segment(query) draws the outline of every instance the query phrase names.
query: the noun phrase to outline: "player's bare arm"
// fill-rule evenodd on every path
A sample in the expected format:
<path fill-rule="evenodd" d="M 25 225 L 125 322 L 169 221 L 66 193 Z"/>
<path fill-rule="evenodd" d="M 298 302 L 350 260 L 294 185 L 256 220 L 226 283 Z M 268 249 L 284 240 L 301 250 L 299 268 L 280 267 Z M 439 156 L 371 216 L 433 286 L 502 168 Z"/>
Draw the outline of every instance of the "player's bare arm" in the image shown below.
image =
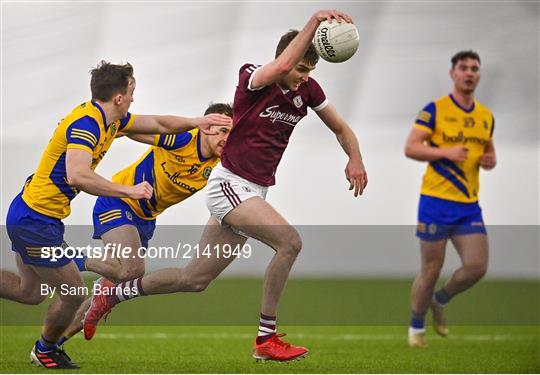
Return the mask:
<path fill-rule="evenodd" d="M 131 134 L 172 134 L 181 133 L 192 129 L 197 128 L 203 133 L 212 135 L 217 133 L 211 128 L 217 126 L 228 126 L 232 124 L 231 118 L 221 114 L 212 113 L 202 117 L 193 118 L 167 115 L 137 115 L 134 120 L 133 126 L 129 128 L 126 133 Z"/>
<path fill-rule="evenodd" d="M 488 170 L 495 168 L 497 161 L 494 143 L 491 139 L 486 146 L 485 151 L 483 155 L 480 160 L 480 165 L 483 169 Z"/>
<path fill-rule="evenodd" d="M 151 145 L 155 145 L 156 138 L 157 134 L 129 134 L 128 137 L 133 140 L 140 143 Z"/>
<path fill-rule="evenodd" d="M 315 13 L 309 20 L 301 31 L 280 55 L 276 59 L 260 68 L 254 73 L 250 89 L 256 89 L 264 87 L 274 83 L 288 74 L 300 62 L 311 43 L 316 30 L 320 23 L 325 20 L 330 21 L 334 19 L 340 22 L 353 22 L 352 18 L 348 15 L 342 12 L 335 10 L 322 10 Z"/>
<path fill-rule="evenodd" d="M 122 132 L 118 132 L 115 137 L 116 138 L 120 138 L 126 136 L 127 136 L 131 139 L 137 142 L 150 145 L 155 145 L 156 138 L 155 137 L 160 135 L 158 134 L 129 134 Z"/>
<path fill-rule="evenodd" d="M 405 147 L 405 155 L 410 158 L 420 161 L 433 161 L 445 158 L 455 162 L 461 162 L 466 160 L 468 153 L 467 147 L 459 146 L 444 148 L 440 148 L 429 146 L 427 143 L 431 136 L 429 132 L 414 127 L 411 131 L 407 139 Z"/>
<path fill-rule="evenodd" d="M 129 197 L 135 199 L 151 199 L 153 187 L 145 181 L 133 186 L 126 186 L 114 183 L 104 178 L 96 173 L 91 169 L 92 155 L 86 151 L 78 149 L 68 149 L 66 155 L 66 172 L 68 183 L 72 186 L 93 195 L 100 196 L 123 197 Z"/>
<path fill-rule="evenodd" d="M 329 129 L 335 134 L 338 141 L 347 155 L 349 156 L 349 161 L 345 169 L 345 175 L 350 184 L 349 190 L 354 190 L 354 196 L 362 195 L 368 181 L 367 173 L 363 163 L 358 141 L 356 135 L 337 111 L 333 105 L 329 104 L 323 109 L 316 112 L 317 114 Z"/>

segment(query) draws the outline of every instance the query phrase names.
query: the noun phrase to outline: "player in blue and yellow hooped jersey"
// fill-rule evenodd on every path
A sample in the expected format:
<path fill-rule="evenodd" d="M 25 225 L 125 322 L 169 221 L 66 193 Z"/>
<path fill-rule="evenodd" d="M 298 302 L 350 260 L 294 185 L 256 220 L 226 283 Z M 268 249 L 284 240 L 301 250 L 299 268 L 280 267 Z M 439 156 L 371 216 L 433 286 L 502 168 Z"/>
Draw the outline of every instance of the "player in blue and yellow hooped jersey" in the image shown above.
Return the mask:
<path fill-rule="evenodd" d="M 128 112 L 136 88 L 131 64 L 115 65 L 103 61 L 100 65 L 91 71 L 91 84 L 92 100 L 79 105 L 58 124 L 34 174 L 27 179 L 23 189 L 12 202 L 8 211 L 6 224 L 19 271 L 19 275 L 3 270 L 0 274 L 0 297 L 26 304 L 38 304 L 47 297 L 41 293 L 40 286 L 43 282 L 58 291 L 62 287 L 76 288 L 85 286 L 76 264 L 68 257 L 52 258 L 48 249 L 63 246 L 64 225 L 61 220 L 70 215 L 70 203 L 81 190 L 94 195 L 136 199 L 151 199 L 154 187 L 147 181 L 126 185 L 109 181 L 93 172 L 106 153 L 119 131 L 128 134 L 177 134 L 196 128 L 213 134 L 209 127 L 231 124 L 230 118 L 215 114 L 199 118 L 189 118 L 173 116 L 133 115 Z M 47 311 L 41 337 L 36 343 L 31 353 L 31 359 L 37 365 L 48 368 L 75 368 L 76 366 L 56 344 L 61 335 L 72 319 L 84 296 L 76 295 L 60 295 Z"/>
<path fill-rule="evenodd" d="M 427 309 L 432 308 L 435 332 L 444 337 L 448 334 L 443 307 L 451 298 L 473 286 L 486 273 L 488 257 L 488 244 L 481 209 L 478 203 L 479 185 L 479 168 L 492 169 L 496 166 L 495 150 L 492 138 L 495 122 L 491 111 L 473 98 L 480 78 L 480 59 L 477 53 L 470 51 L 462 51 L 453 56 L 450 75 L 454 83 L 453 93 L 428 104 L 419 114 L 408 138 L 405 150 L 407 156 L 416 160 L 428 162 L 422 185 L 418 216 L 417 235 L 420 239 L 422 267 L 412 286 L 411 299 L 412 316 L 409 331 L 409 344 L 414 347 L 426 347 L 424 320 Z M 448 239 L 452 241 L 460 256 L 462 265 L 439 291 L 433 291 L 444 262 L 445 250 Z"/>
<path fill-rule="evenodd" d="M 153 188 L 153 193 L 150 199 L 142 199 L 99 197 L 96 202 L 93 213 L 94 229 L 94 238 L 102 238 L 105 245 L 121 243 L 123 247 L 130 247 L 134 252 L 141 247 L 146 248 L 155 228 L 156 217 L 168 208 L 190 197 L 206 186 L 211 171 L 218 162 L 232 125 L 216 128 L 218 135 L 204 135 L 196 129 L 182 134 L 172 135 L 144 135 L 130 136 L 136 140 L 153 145 L 138 161 L 114 175 L 113 181 L 125 185 L 136 184 L 146 180 Z M 115 282 L 125 281 L 142 276 L 144 272 L 144 260 L 138 256 L 111 260 L 104 262 L 99 259 L 86 259 L 86 269 L 100 274 Z M 215 103 L 208 107 L 204 114 L 219 113 L 232 117 L 232 106 L 224 103 Z"/>
<path fill-rule="evenodd" d="M 106 259 L 89 258 L 84 262 L 85 270 L 95 272 L 116 283 L 133 279 L 143 276 L 145 268 L 144 260 L 141 256 L 153 234 L 156 224 L 156 217 L 168 208 L 187 199 L 206 186 L 210 173 L 219 160 L 232 125 L 216 127 L 217 134 L 209 135 L 202 133 L 197 129 L 177 135 L 130 135 L 133 140 L 153 145 L 134 163 L 113 176 L 113 181 L 125 185 L 134 185 L 146 180 L 153 188 L 153 195 L 148 199 L 98 197 L 93 210 L 94 238 L 101 238 L 106 248 L 122 248 L 124 252 L 122 257 L 112 255 Z M 81 322 L 90 304 L 91 299 L 87 299 L 81 306 L 73 323 L 66 331 L 62 340 L 67 340 L 82 329 Z M 232 105 L 223 103 L 214 103 L 206 109 L 205 114 L 218 113 L 232 117 Z"/>

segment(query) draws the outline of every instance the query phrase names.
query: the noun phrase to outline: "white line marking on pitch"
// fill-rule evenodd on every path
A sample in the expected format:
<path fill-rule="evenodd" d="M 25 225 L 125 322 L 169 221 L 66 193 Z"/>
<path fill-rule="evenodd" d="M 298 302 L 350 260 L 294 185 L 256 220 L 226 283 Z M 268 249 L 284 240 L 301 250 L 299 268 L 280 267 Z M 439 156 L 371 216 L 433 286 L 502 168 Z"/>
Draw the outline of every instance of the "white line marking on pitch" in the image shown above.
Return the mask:
<path fill-rule="evenodd" d="M 95 334 L 97 339 L 114 340 L 129 340 L 152 339 L 160 340 L 167 339 L 207 339 L 211 340 L 228 339 L 249 340 L 253 338 L 253 333 L 204 333 L 206 332 L 176 333 L 155 332 L 151 333 L 108 333 L 104 332 Z M 407 336 L 406 331 L 402 334 L 330 334 L 308 333 L 296 332 L 298 333 L 290 333 L 289 336 L 299 339 L 328 340 L 335 341 L 403 341 Z M 531 334 L 450 334 L 445 340 L 486 341 L 508 341 L 531 340 L 538 340 L 539 335 Z M 34 337 L 33 334 L 24 333 L 17 337 Z M 82 339 L 84 336 L 78 334 L 72 337 L 72 339 Z"/>
<path fill-rule="evenodd" d="M 220 339 L 252 339 L 254 334 L 232 333 L 183 333 L 174 334 L 159 332 L 150 334 L 138 333 L 96 333 L 96 339 L 124 340 L 155 339 L 209 339 L 213 340 Z M 332 335 L 309 333 L 291 333 L 290 336 L 301 339 L 331 340 L 336 341 L 346 340 L 347 341 L 403 341 L 406 337 L 406 332 L 402 335 L 394 334 L 344 334 Z M 498 334 L 494 335 L 486 334 L 455 334 L 447 337 L 448 340 L 485 341 L 504 341 L 531 340 L 538 337 L 534 335 L 528 335 Z M 82 339 L 82 335 L 77 335 L 72 338 Z"/>

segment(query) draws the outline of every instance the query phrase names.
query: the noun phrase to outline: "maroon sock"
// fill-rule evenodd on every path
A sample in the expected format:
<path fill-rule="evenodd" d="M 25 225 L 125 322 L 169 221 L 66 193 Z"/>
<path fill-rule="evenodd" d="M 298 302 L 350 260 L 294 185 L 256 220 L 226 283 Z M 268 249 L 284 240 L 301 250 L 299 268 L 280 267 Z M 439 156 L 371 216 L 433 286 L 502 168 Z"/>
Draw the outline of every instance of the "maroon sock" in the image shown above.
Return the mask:
<path fill-rule="evenodd" d="M 108 296 L 109 303 L 113 306 L 121 302 L 138 297 L 145 294 L 142 288 L 142 277 L 139 278 L 120 283 L 115 287 L 115 293 Z"/>
<path fill-rule="evenodd" d="M 275 336 L 276 332 L 276 317 L 267 316 L 261 313 L 260 316 L 260 321 L 259 325 L 258 334 L 256 340 L 257 346 L 263 343 L 267 340 Z"/>

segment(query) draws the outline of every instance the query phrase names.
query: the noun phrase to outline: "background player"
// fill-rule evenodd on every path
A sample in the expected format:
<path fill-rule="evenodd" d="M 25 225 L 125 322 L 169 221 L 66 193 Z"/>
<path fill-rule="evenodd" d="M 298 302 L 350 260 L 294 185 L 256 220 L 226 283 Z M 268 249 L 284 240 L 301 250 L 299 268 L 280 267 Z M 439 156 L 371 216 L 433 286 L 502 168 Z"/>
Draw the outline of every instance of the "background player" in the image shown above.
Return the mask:
<path fill-rule="evenodd" d="M 211 170 L 217 164 L 232 126 L 231 124 L 213 128 L 218 132 L 214 135 L 204 134 L 197 129 L 177 135 L 131 135 L 130 138 L 145 143 L 154 145 L 136 162 L 113 176 L 113 182 L 127 185 L 136 183 L 142 178 L 153 187 L 153 196 L 148 200 L 137 200 L 129 198 L 99 197 L 96 201 L 93 214 L 94 228 L 94 238 L 102 238 L 106 249 L 108 244 L 131 248 L 132 252 L 123 257 L 109 257 L 104 261 L 98 258 L 88 258 L 81 269 L 98 273 L 115 283 L 126 281 L 143 276 L 145 267 L 144 260 L 137 249 L 147 247 L 155 229 L 157 216 L 168 208 L 188 198 L 206 186 Z M 62 344 L 69 338 L 82 329 L 82 319 L 90 304 L 89 298 L 80 307 L 72 325 L 57 345 Z M 231 104 L 215 103 L 207 108 L 204 114 L 219 113 L 233 118 Z"/>
<path fill-rule="evenodd" d="M 274 175 L 292 132 L 300 120 L 307 115 L 308 107 L 312 108 L 337 138 L 349 158 L 344 172 L 355 197 L 362 193 L 367 183 L 367 177 L 356 137 L 346 122 L 328 102 L 322 89 L 316 81 L 309 76 L 319 59 L 311 41 L 320 22 L 326 19 L 353 22 L 349 16 L 336 10 L 316 12 L 300 32 L 293 30 L 282 37 L 277 47 L 275 60 L 263 66 L 246 64 L 241 67 L 234 102 L 234 125 L 222 156 L 222 163 L 215 167 L 208 183 L 207 204 L 212 215 L 204 231 L 200 247 L 230 244 L 232 248 L 244 245 L 247 236 L 258 239 L 274 249 L 275 254 L 266 271 L 263 291 L 259 330 L 253 354 L 256 359 L 286 361 L 305 356 L 308 352 L 307 348 L 293 346 L 281 340 L 282 334 L 276 334 L 276 319 L 278 304 L 290 270 L 302 246 L 299 234 L 265 199 L 268 187 L 275 184 Z M 161 270 L 128 282 L 138 286 L 138 293 L 120 294 L 107 298 L 103 296 L 93 296 L 94 302 L 85 319 L 85 332 L 92 334 L 99 319 L 118 302 L 145 294 L 155 294 L 185 291 L 201 291 L 226 268 L 232 259 L 221 258 L 214 253 L 210 259 L 202 258 L 191 261 L 186 268 Z M 121 290 L 128 283 L 121 283 L 116 290 Z"/>
<path fill-rule="evenodd" d="M 94 170 L 111 145 L 118 131 L 126 133 L 180 133 L 197 127 L 208 132 L 211 125 L 230 125 L 230 117 L 214 114 L 201 118 L 187 118 L 174 116 L 132 115 L 127 111 L 132 103 L 135 84 L 132 65 L 117 65 L 104 62 L 91 71 L 91 85 L 92 100 L 78 106 L 58 124 L 34 174 L 28 178 L 22 192 L 11 202 L 6 221 L 8 234 L 12 242 L 12 248 L 15 252 L 19 275 L 4 270 L 0 271 L 0 297 L 26 304 L 40 304 L 47 296 L 41 295 L 40 283 L 59 289 L 63 286 L 70 288 L 77 288 L 85 286 L 76 265 L 66 257 L 55 260 L 42 257 L 42 247 L 63 247 L 64 224 L 60 221 L 70 215 L 70 203 L 81 190 L 94 195 L 148 199 L 152 198 L 152 186 L 146 181 L 130 186 L 113 183 L 96 174 Z M 77 367 L 56 343 L 66 328 L 70 324 L 77 309 L 84 299 L 82 295 L 60 294 L 47 310 L 41 336 L 31 351 L 32 363 L 51 369 Z"/>
<path fill-rule="evenodd" d="M 475 90 L 480 79 L 480 59 L 477 53 L 463 50 L 452 57 L 450 75 L 454 83 L 453 93 L 428 104 L 419 114 L 407 140 L 405 148 L 405 155 L 416 160 L 429 162 L 423 180 L 419 205 L 417 235 L 420 239 L 421 249 L 421 269 L 412 286 L 411 295 L 412 316 L 409 331 L 409 344 L 413 347 L 423 347 L 427 346 L 424 324 L 425 315 L 431 304 L 435 331 L 445 337 L 448 333 L 442 307 L 456 295 L 468 289 L 483 277 L 487 269 L 488 257 L 488 244 L 481 211 L 478 203 L 479 181 L 479 167 L 489 170 L 496 166 L 496 157 L 492 136 L 494 128 L 494 118 L 489 109 L 475 100 Z M 452 241 L 461 259 L 462 264 L 440 290 L 433 292 L 444 261 L 447 239 Z"/>

